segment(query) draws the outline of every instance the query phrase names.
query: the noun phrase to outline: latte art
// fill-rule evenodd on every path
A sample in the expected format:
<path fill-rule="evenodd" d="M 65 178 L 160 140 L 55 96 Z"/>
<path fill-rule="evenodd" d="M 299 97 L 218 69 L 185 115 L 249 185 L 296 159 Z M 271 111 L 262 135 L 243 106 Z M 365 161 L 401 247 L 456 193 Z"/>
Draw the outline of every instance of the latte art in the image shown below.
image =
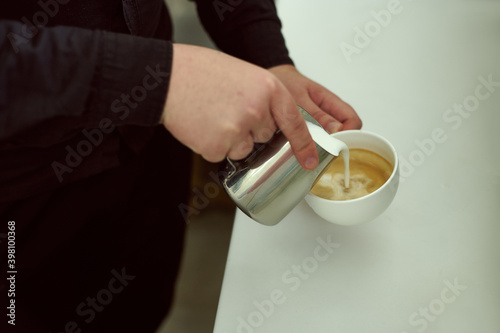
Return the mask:
<path fill-rule="evenodd" d="M 344 167 L 344 162 L 342 156 L 339 156 L 327 169 L 313 187 L 310 192 L 315 195 L 330 200 L 349 200 L 359 198 L 371 193 L 381 187 L 389 178 L 393 170 L 393 166 L 381 156 L 368 150 L 360 149 L 349 149 L 349 166 L 350 174 L 348 188 L 345 186 Z"/>

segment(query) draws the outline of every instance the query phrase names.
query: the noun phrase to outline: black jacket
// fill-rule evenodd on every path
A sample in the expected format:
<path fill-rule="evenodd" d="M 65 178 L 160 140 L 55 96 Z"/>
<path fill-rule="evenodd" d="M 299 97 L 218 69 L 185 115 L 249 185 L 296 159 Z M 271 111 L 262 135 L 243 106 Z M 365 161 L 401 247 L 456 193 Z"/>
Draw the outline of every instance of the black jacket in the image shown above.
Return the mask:
<path fill-rule="evenodd" d="M 120 165 L 124 151 L 139 153 L 157 127 L 167 94 L 172 59 L 171 32 L 171 20 L 163 0 L 19 0 L 0 3 L 0 146 L 0 202 L 12 202 L 101 172 Z M 281 27 L 273 0 L 196 0 L 198 14 L 205 28 L 219 48 L 225 52 L 266 68 L 281 64 L 291 64 L 281 32 Z"/>

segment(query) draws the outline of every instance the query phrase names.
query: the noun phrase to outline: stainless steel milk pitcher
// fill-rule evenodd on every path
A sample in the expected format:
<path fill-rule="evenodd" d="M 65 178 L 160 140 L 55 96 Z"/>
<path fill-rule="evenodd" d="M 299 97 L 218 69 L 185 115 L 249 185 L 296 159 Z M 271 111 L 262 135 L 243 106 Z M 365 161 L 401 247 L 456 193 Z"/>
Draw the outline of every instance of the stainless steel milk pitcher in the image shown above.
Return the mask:
<path fill-rule="evenodd" d="M 239 160 L 232 160 L 228 159 L 220 165 L 219 178 L 222 185 L 230 197 L 243 212 L 256 221 L 265 225 L 274 225 L 281 221 L 307 194 L 317 179 L 331 162 L 339 155 L 340 151 L 347 148 L 344 143 L 328 135 L 314 118 L 302 108 L 298 107 L 307 124 L 317 148 L 319 157 L 319 164 L 317 168 L 311 171 L 303 169 L 294 156 L 290 144 L 283 134 L 279 130 L 267 143 L 258 145 L 246 158 Z"/>

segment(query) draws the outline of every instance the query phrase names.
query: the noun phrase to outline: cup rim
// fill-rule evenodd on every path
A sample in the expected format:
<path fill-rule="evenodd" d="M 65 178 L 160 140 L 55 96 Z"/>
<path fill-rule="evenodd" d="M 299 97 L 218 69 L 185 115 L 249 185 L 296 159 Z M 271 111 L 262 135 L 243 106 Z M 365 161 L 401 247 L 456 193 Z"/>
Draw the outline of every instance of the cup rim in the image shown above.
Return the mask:
<path fill-rule="evenodd" d="M 351 203 L 363 200 L 368 200 L 366 199 L 370 197 L 383 190 L 396 176 L 399 166 L 399 162 L 397 153 L 394 146 L 384 137 L 376 133 L 360 129 L 358 130 L 345 130 L 330 134 L 333 136 L 338 135 L 342 135 L 342 133 L 361 133 L 370 135 L 376 137 L 385 143 L 390 149 L 394 156 L 394 163 L 392 172 L 390 176 L 384 184 L 376 190 L 368 194 L 358 198 L 345 200 L 335 200 L 327 199 L 317 196 L 313 194 L 309 191 L 306 197 L 311 196 L 316 200 L 328 202 L 341 205 L 351 204 Z"/>

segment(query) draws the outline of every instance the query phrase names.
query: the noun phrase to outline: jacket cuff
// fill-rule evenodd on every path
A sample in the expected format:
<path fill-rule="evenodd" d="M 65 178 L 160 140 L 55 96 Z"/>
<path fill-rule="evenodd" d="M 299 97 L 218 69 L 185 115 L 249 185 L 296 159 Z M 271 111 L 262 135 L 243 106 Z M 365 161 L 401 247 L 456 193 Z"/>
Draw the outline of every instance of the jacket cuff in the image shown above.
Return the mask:
<path fill-rule="evenodd" d="M 92 91 L 89 98 L 89 109 L 97 111 L 92 113 L 95 118 L 94 123 L 111 120 L 109 126 L 132 125 L 149 127 L 158 125 L 163 111 L 169 84 L 172 62 L 172 44 L 166 41 L 101 31 L 102 36 L 101 40 L 99 61 L 93 78 Z"/>

